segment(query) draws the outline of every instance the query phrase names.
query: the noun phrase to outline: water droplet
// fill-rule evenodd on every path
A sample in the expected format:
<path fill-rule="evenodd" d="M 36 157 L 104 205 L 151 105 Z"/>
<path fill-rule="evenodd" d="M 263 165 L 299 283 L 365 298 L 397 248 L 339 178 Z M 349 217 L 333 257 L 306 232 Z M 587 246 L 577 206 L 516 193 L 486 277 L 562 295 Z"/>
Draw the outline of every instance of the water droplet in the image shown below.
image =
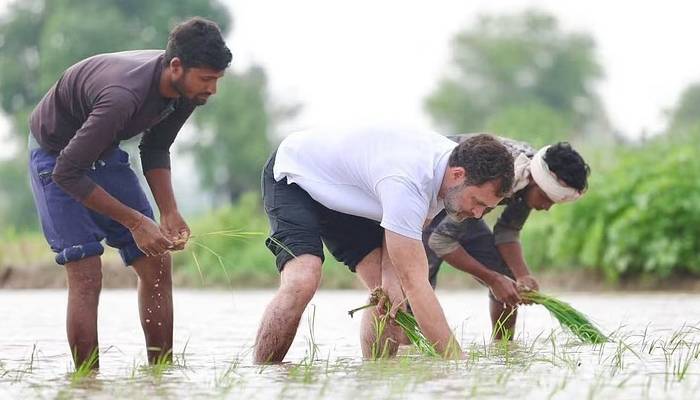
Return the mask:
<path fill-rule="evenodd" d="M 160 322 L 158 322 L 158 326 L 162 326 L 162 323 Z"/>
<path fill-rule="evenodd" d="M 146 319 L 146 323 L 150 323 L 150 319 Z"/>

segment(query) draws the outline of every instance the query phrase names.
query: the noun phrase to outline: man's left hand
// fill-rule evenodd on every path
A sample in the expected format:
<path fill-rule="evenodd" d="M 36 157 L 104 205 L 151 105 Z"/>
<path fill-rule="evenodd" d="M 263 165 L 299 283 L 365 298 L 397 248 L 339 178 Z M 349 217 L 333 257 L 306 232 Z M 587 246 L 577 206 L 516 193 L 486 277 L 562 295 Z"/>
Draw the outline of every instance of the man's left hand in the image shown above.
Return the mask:
<path fill-rule="evenodd" d="M 534 291 L 539 291 L 539 284 L 533 276 L 529 275 L 525 275 L 516 279 L 516 285 L 517 289 L 521 292 Z M 531 304 L 531 302 L 526 301 L 523 299 L 523 304 Z"/>
<path fill-rule="evenodd" d="M 166 237 L 171 240 L 174 244 L 171 250 L 183 250 L 191 234 L 191 232 L 187 224 L 177 210 L 173 212 L 161 215 L 161 229 Z"/>

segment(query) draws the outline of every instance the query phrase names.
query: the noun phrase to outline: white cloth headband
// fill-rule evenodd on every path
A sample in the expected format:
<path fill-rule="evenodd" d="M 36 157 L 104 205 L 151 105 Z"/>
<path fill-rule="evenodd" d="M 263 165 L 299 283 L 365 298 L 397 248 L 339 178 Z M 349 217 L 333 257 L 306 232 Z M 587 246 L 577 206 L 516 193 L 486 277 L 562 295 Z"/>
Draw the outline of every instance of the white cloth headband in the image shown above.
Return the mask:
<path fill-rule="evenodd" d="M 579 191 L 566 185 L 558 179 L 554 173 L 550 171 L 548 166 L 544 158 L 545 153 L 550 146 L 545 146 L 535 154 L 529 164 L 529 172 L 535 182 L 553 202 L 558 203 L 568 202 L 577 200 L 582 195 Z M 517 168 L 517 159 L 515 168 Z"/>

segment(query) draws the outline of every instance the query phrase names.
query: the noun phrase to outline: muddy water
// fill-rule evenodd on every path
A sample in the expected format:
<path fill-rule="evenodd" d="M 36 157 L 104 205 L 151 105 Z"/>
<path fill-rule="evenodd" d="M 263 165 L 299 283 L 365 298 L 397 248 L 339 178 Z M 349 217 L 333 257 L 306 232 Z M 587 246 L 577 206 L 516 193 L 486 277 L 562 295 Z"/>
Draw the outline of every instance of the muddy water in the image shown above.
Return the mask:
<path fill-rule="evenodd" d="M 72 383 L 69 373 L 72 369 L 65 337 L 65 315 L 66 293 L 62 291 L 0 291 L 0 398 L 46 398 L 194 398 L 204 397 L 235 398 L 429 398 L 502 398 L 506 396 L 525 398 L 639 398 L 700 399 L 700 295 L 672 293 L 628 294 L 556 293 L 596 320 L 615 340 L 603 346 L 582 345 L 558 327 L 541 306 L 523 307 L 514 347 L 490 346 L 486 294 L 482 291 L 438 292 L 448 318 L 470 359 L 460 362 L 435 361 L 412 355 L 409 348 L 398 359 L 387 362 L 362 362 L 358 338 L 359 319 L 349 319 L 346 310 L 364 304 L 366 295 L 358 291 L 320 291 L 312 302 L 315 313 L 314 340 L 317 350 L 310 346 L 309 309 L 284 365 L 261 367 L 252 365 L 250 352 L 259 319 L 273 291 L 175 291 L 175 367 L 162 371 L 145 368 L 145 350 L 138 318 L 135 290 L 107 290 L 101 296 L 99 323 L 102 368 L 98 375 Z M 308 361 L 311 352 L 315 361 Z"/>

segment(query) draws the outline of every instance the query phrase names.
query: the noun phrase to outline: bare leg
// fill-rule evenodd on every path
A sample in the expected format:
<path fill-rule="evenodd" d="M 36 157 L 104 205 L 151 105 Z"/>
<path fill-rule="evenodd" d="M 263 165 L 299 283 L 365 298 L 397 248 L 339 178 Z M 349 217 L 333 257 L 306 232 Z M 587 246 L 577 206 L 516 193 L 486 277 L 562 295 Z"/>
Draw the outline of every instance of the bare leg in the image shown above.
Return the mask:
<path fill-rule="evenodd" d="M 360 335 L 363 357 L 371 359 L 382 357 L 393 357 L 397 353 L 399 345 L 406 338 L 399 326 L 394 323 L 373 307 L 364 310 L 362 318 Z M 398 279 L 393 272 L 393 266 L 389 265 L 385 268 L 382 249 L 377 248 L 366 256 L 357 266 L 356 271 L 364 285 L 371 291 L 380 286 L 389 296 L 392 304 L 398 304 L 403 302 L 403 297 Z"/>
<path fill-rule="evenodd" d="M 282 271 L 280 286 L 275 296 L 265 310 L 257 335 L 254 353 L 254 362 L 259 364 L 264 363 L 278 363 L 283 360 L 293 341 L 302 315 L 306 307 L 318 288 L 321 278 L 322 262 L 319 257 L 307 254 L 298 256 L 286 263 Z"/>
<path fill-rule="evenodd" d="M 147 257 L 143 256 L 134 261 L 133 268 L 138 277 L 138 284 L 137 289 L 138 293 L 139 313 L 142 327 L 144 332 L 149 363 L 153 364 L 157 361 L 170 361 L 172 357 L 173 331 L 173 315 L 171 261 L 170 253 L 162 256 Z"/>
<path fill-rule="evenodd" d="M 77 370 L 90 356 L 94 352 L 99 352 L 98 346 L 97 313 L 102 282 L 101 261 L 99 256 L 93 256 L 66 264 L 68 290 L 67 323 L 67 335 L 70 348 Z M 95 369 L 99 369 L 99 357 L 91 367 Z"/>
<path fill-rule="evenodd" d="M 495 300 L 489 296 L 489 305 L 493 331 L 492 332 L 493 340 L 499 340 L 503 339 L 512 340 L 515 332 L 515 326 L 517 318 L 517 309 L 509 306 L 504 306 L 504 304 Z"/>

